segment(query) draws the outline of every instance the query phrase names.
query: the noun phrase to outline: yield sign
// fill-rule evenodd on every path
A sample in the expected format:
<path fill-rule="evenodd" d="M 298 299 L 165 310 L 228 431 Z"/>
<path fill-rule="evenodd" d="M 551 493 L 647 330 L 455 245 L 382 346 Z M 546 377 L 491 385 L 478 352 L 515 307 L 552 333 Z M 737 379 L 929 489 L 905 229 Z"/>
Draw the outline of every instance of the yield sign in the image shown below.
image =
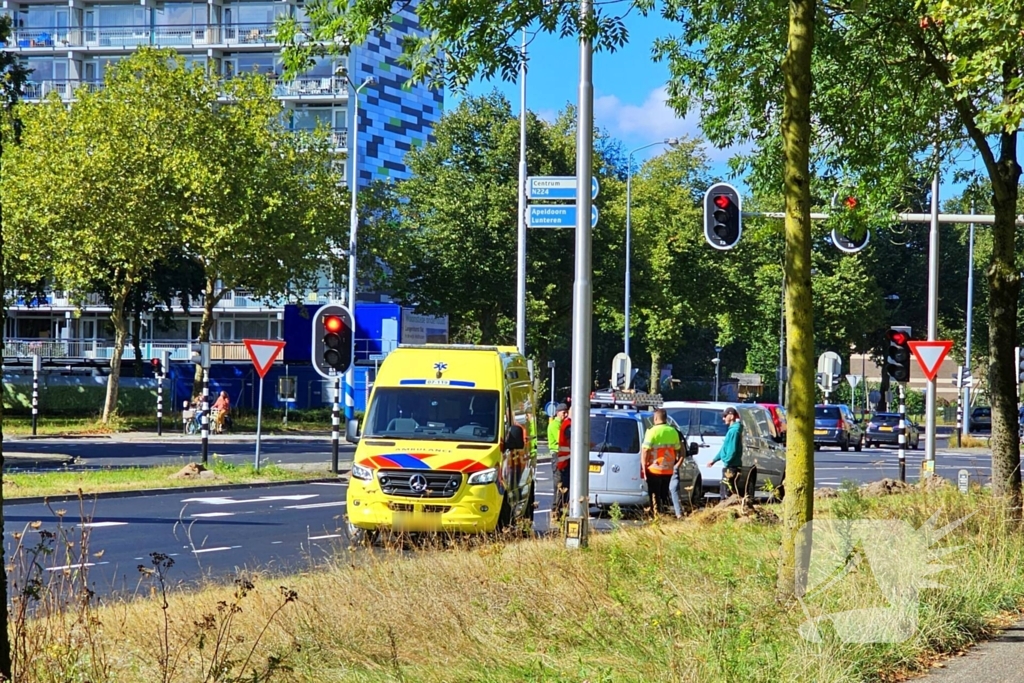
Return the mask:
<path fill-rule="evenodd" d="M 909 341 L 909 345 L 928 381 L 934 381 L 937 372 L 942 362 L 953 345 L 953 341 L 943 340 L 934 341 Z"/>
<path fill-rule="evenodd" d="M 243 341 L 253 362 L 257 372 L 262 379 L 285 346 L 285 341 L 261 340 L 253 340 L 245 339 Z"/>

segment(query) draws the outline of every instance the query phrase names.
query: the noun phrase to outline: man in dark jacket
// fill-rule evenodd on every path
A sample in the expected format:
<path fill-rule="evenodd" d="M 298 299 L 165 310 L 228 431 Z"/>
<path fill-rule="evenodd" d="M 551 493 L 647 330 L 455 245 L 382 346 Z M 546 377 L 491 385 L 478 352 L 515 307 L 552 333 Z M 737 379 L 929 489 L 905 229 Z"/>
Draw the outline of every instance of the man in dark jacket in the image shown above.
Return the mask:
<path fill-rule="evenodd" d="M 723 419 L 727 427 L 727 432 L 719 453 L 708 464 L 708 468 L 721 460 L 723 467 L 721 486 L 721 493 L 723 500 L 730 495 L 740 495 L 738 484 L 742 463 L 742 426 L 738 412 L 735 408 L 730 406 L 723 411 Z"/>

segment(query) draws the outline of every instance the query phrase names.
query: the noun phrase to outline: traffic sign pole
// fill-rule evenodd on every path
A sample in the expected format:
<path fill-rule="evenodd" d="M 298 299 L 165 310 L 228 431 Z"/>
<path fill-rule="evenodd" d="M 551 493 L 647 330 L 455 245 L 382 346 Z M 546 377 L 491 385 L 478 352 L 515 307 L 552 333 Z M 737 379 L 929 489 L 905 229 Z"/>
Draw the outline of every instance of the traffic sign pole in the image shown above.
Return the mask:
<path fill-rule="evenodd" d="M 928 261 L 928 310 L 927 325 L 928 341 L 937 341 L 939 246 L 939 173 L 937 168 L 933 175 L 932 182 Z M 926 438 L 925 459 L 926 463 L 931 463 L 932 471 L 934 470 L 936 431 L 936 383 L 933 375 L 927 386 L 926 399 Z M 930 470 L 923 469 L 922 474 Z"/>
<path fill-rule="evenodd" d="M 340 376 L 335 378 L 335 399 L 333 403 L 332 414 L 332 461 L 331 472 L 336 475 L 338 474 L 339 462 L 340 421 L 340 383 L 341 379 Z"/>
<path fill-rule="evenodd" d="M 260 379 L 256 431 L 255 468 L 258 472 L 260 466 L 261 444 L 261 425 L 263 401 L 263 389 L 265 376 L 285 346 L 285 342 L 281 341 L 244 339 L 243 342 L 255 367 Z"/>
<path fill-rule="evenodd" d="M 261 435 L 261 424 L 263 401 L 264 378 L 261 374 L 259 384 L 257 421 L 256 428 L 256 436 L 255 459 L 254 466 L 256 471 L 259 471 L 260 467 Z"/>
<path fill-rule="evenodd" d="M 203 383 L 201 407 L 201 456 L 203 466 L 208 465 L 209 419 L 209 411 L 210 411 L 208 399 L 209 385 L 209 374 L 208 369 L 203 367 Z"/>

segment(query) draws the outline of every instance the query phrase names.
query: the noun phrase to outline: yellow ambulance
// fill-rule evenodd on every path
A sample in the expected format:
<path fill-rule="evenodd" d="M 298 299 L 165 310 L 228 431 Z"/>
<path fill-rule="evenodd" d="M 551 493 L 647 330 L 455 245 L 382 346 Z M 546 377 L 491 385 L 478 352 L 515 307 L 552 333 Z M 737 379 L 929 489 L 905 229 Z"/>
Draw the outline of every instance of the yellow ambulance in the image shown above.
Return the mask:
<path fill-rule="evenodd" d="M 488 532 L 509 527 L 520 519 L 532 521 L 535 495 L 536 450 L 529 441 L 536 433 L 534 396 L 526 362 L 514 347 L 427 344 L 420 346 L 402 345 L 388 355 L 378 371 L 362 425 L 348 424 L 348 440 L 358 443 L 345 500 L 350 538 L 360 540 L 369 530 Z"/>

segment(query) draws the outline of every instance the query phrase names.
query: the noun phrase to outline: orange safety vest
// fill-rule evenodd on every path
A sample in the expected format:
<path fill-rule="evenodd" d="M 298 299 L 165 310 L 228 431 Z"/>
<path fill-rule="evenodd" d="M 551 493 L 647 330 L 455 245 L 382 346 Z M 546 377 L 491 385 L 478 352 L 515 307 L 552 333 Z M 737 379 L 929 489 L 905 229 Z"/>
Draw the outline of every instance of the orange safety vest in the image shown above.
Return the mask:
<path fill-rule="evenodd" d="M 670 445 L 659 445 L 650 448 L 654 456 L 653 461 L 648 463 L 647 468 L 650 474 L 659 475 L 671 475 L 675 466 L 677 455 L 675 447 Z"/>
<path fill-rule="evenodd" d="M 571 423 L 571 419 L 567 416 L 562 422 L 559 429 L 559 433 L 557 453 L 555 459 L 556 469 L 561 470 L 565 469 L 569 467 L 570 453 L 570 440 L 567 431 Z"/>

